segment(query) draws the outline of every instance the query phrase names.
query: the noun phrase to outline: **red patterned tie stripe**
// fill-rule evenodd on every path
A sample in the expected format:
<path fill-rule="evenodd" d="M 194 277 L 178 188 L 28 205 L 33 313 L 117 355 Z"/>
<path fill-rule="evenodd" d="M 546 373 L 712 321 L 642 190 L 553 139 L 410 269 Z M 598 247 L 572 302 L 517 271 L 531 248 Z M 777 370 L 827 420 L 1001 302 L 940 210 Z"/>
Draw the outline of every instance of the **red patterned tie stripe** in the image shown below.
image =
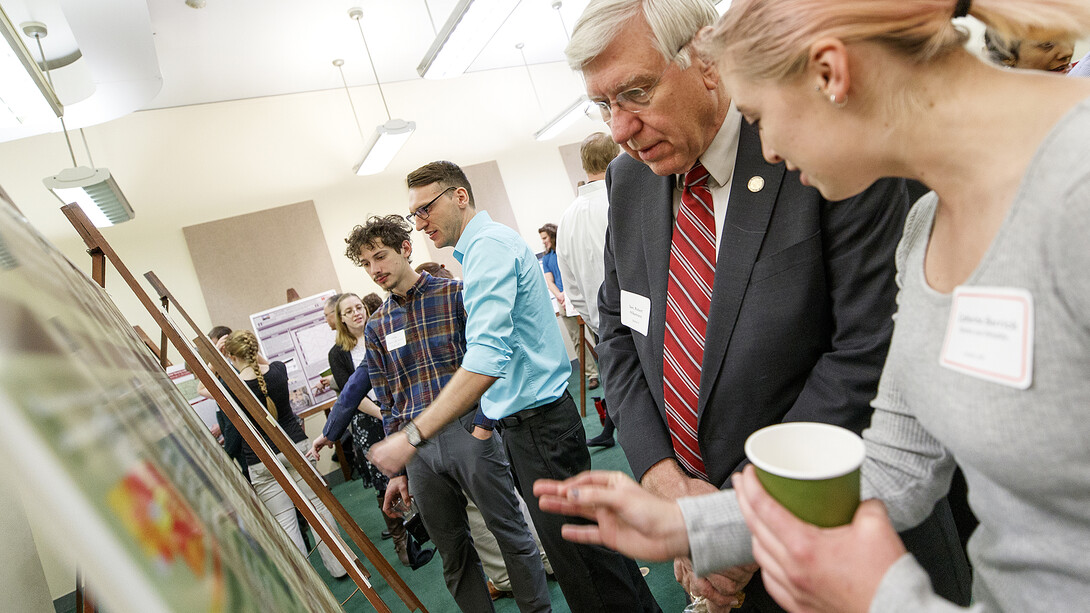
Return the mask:
<path fill-rule="evenodd" d="M 701 368 L 716 260 L 713 203 L 707 184 L 709 173 L 699 162 L 685 176 L 685 185 L 672 239 L 667 300 L 664 352 L 664 396 L 668 423 L 676 458 L 692 475 L 707 478 L 705 466 L 700 453 L 697 432 L 697 409 Z"/>

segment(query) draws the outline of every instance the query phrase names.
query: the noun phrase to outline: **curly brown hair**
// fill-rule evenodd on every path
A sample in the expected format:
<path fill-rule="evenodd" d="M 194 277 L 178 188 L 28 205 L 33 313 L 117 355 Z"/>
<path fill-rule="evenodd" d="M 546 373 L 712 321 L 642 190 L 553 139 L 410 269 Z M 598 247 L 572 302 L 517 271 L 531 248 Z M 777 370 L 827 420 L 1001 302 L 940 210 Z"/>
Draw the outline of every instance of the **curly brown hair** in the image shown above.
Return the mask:
<path fill-rule="evenodd" d="M 356 225 L 345 240 L 347 247 L 344 255 L 357 266 L 363 265 L 360 255 L 361 248 L 365 247 L 373 249 L 379 246 L 384 246 L 399 250 L 404 241 L 411 240 L 411 227 L 405 219 L 398 215 L 388 215 L 384 216 L 371 216 L 364 225 Z"/>

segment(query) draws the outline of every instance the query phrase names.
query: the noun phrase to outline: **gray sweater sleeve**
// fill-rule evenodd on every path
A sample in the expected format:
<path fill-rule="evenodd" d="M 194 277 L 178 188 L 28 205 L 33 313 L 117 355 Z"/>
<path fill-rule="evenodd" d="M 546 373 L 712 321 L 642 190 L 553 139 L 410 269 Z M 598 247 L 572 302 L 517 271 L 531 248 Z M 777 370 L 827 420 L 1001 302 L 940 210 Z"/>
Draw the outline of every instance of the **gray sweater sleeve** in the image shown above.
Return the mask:
<path fill-rule="evenodd" d="M 984 609 L 979 605 L 966 609 L 953 604 L 934 593 L 928 575 L 919 565 L 910 553 L 905 553 L 884 575 L 877 592 L 869 608 L 870 613 L 982 613 Z"/>

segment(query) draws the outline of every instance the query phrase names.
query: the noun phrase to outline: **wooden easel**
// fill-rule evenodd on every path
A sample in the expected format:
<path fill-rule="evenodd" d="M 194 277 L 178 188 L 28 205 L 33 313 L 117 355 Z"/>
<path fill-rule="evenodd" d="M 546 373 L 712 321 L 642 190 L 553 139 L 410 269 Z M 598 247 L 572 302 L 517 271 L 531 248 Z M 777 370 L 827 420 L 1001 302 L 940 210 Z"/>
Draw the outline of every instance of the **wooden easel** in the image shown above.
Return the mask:
<path fill-rule="evenodd" d="M 216 377 L 164 312 L 157 307 L 116 253 L 78 206 L 69 204 L 60 208 L 87 245 L 92 258 L 92 278 L 104 287 L 106 259 L 110 262 L 174 346 L 187 366 L 207 389 L 250 447 L 289 496 L 319 538 L 326 543 L 358 587 L 377 611 L 387 613 L 391 611 L 371 585 L 369 579 L 370 575 L 333 529 L 325 523 L 276 458 L 273 451 L 252 425 L 257 423 L 327 507 L 336 519 L 410 610 L 427 613 L 426 608 L 390 565 L 330 491 L 320 476 L 275 421 L 268 418 L 268 413 L 257 401 L 249 389 L 158 279 L 157 291 L 172 303 L 198 335 L 198 349 L 240 401 L 244 408 L 253 418 L 253 422 L 246 418 L 227 394 Z"/>
<path fill-rule="evenodd" d="M 577 316 L 580 338 L 578 350 L 579 350 L 580 374 L 580 403 L 581 417 L 586 417 L 586 352 L 589 350 L 596 362 L 598 358 L 595 348 L 588 344 L 586 335 L 585 322 L 581 316 Z"/>

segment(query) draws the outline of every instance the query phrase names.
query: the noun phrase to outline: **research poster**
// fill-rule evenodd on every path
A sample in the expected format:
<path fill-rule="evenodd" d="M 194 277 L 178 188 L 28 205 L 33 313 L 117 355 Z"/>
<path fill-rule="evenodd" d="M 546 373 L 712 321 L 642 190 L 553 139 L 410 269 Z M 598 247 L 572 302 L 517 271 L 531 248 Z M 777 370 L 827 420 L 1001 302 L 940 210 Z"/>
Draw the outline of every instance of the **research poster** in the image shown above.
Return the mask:
<path fill-rule="evenodd" d="M 289 394 L 292 410 L 298 414 L 335 398 L 335 392 L 328 387 L 321 395 L 313 393 L 323 373 L 329 369 L 328 353 L 335 341 L 336 333 L 328 327 L 323 310 L 326 299 L 336 294 L 333 289 L 321 293 L 251 315 L 250 319 L 253 330 L 258 339 L 262 353 L 270 361 L 281 361 L 286 365 L 289 381 Z"/>
<path fill-rule="evenodd" d="M 104 610 L 152 613 L 172 611 L 243 612 L 294 611 L 341 611 L 337 601 L 265 508 L 178 389 L 112 303 L 108 294 L 43 238 L 4 199 L 0 197 L 0 424 L 0 458 L 25 486 L 28 504 L 50 529 L 43 539 L 78 563 Z"/>

